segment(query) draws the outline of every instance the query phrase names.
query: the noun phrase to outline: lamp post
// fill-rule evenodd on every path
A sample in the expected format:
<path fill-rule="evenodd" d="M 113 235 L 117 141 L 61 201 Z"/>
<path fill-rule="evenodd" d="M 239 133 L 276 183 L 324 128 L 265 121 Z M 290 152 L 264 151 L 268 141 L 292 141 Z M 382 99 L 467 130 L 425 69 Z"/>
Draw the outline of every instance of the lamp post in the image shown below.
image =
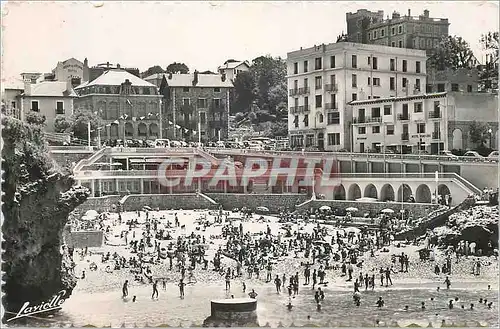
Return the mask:
<path fill-rule="evenodd" d="M 87 129 L 88 145 L 88 149 L 91 150 L 92 150 L 91 143 L 91 124 L 89 120 L 87 123 Z"/>
<path fill-rule="evenodd" d="M 494 148 L 492 146 L 492 129 L 490 128 L 488 129 L 489 137 L 489 147 L 490 149 Z"/>

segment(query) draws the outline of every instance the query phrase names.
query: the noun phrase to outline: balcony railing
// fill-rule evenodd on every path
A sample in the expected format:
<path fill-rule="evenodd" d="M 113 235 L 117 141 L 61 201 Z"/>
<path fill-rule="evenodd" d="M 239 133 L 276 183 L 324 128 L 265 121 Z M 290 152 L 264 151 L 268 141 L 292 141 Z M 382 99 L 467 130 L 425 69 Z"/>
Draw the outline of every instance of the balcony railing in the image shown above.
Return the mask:
<path fill-rule="evenodd" d="M 354 117 L 353 119 L 353 123 L 358 124 L 362 123 L 366 123 L 367 121 L 366 122 L 367 118 L 365 117 Z"/>
<path fill-rule="evenodd" d="M 441 118 L 441 112 L 439 111 L 432 111 L 434 112 L 429 112 L 428 114 L 428 118 L 430 119 L 434 119 Z"/>
<path fill-rule="evenodd" d="M 397 119 L 401 121 L 405 121 L 409 120 L 409 115 L 398 114 L 397 117 Z"/>
<path fill-rule="evenodd" d="M 290 89 L 289 91 L 289 95 L 292 96 L 298 95 L 299 91 L 299 89 Z"/>
<path fill-rule="evenodd" d="M 307 105 L 302 105 L 304 106 L 299 106 L 299 112 L 301 113 L 308 112 L 310 111 L 310 107 Z"/>
<path fill-rule="evenodd" d="M 326 103 L 325 105 L 325 109 L 330 110 L 338 110 L 338 103 Z"/>
<path fill-rule="evenodd" d="M 402 133 L 401 136 L 401 140 L 404 141 L 409 141 L 409 133 Z"/>
<path fill-rule="evenodd" d="M 438 131 L 434 131 L 436 132 L 432 132 L 432 139 L 437 140 L 441 139 L 441 133 Z"/>
<path fill-rule="evenodd" d="M 325 86 L 325 90 L 327 91 L 334 92 L 338 90 L 337 84 L 326 84 Z"/>
<path fill-rule="evenodd" d="M 367 123 L 380 122 L 382 122 L 382 118 L 380 117 L 367 117 L 366 120 Z"/>
<path fill-rule="evenodd" d="M 290 107 L 290 112 L 291 114 L 295 114 L 299 113 L 299 107 L 297 106 L 295 107 Z"/>
<path fill-rule="evenodd" d="M 299 95 L 309 94 L 310 91 L 309 87 L 302 87 L 304 88 L 299 88 L 298 96 Z"/>
<path fill-rule="evenodd" d="M 58 115 L 63 115 L 65 112 L 65 110 L 63 109 L 55 109 L 55 114 Z"/>
<path fill-rule="evenodd" d="M 321 90 L 322 89 L 322 85 L 315 85 L 315 90 Z"/>

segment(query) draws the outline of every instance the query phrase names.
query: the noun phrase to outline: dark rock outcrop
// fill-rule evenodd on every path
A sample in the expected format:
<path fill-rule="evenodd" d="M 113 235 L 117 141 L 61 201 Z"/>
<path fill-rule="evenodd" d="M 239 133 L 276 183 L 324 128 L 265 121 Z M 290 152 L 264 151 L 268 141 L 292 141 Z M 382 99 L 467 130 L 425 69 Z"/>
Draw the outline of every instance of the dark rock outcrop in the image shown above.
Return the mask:
<path fill-rule="evenodd" d="M 73 271 L 75 265 L 68 253 L 61 251 L 62 233 L 70 212 L 89 196 L 89 190 L 83 187 L 73 187 L 74 180 L 70 177 L 57 172 L 47 177 L 17 189 L 13 198 L 5 199 L 3 209 L 5 217 L 2 228 L 4 241 L 3 246 L 4 251 L 3 255 L 4 287 L 3 304 L 7 312 L 17 313 L 27 300 L 33 305 L 50 299 L 61 290 L 66 290 L 65 299 L 70 295 L 76 283 L 76 278 Z M 6 313 L 4 319 L 12 317 L 13 313 Z"/>

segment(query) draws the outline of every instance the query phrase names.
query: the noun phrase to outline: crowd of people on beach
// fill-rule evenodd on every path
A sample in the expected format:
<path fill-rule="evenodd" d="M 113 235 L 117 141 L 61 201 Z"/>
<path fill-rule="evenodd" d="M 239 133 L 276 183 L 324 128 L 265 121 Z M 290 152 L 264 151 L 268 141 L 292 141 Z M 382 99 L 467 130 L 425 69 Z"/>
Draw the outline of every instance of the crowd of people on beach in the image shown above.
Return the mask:
<path fill-rule="evenodd" d="M 173 221 L 169 221 L 165 216 L 154 216 L 150 210 L 137 211 L 133 219 L 124 222 L 120 213 L 115 221 L 102 229 L 112 236 L 113 225 L 127 225 L 128 229 L 121 232 L 120 237 L 131 253 L 125 257 L 118 252 L 101 254 L 101 264 L 91 263 L 89 269 L 93 271 L 102 266 L 108 274 L 114 271 L 129 271 L 130 277 L 122 285 L 122 298 L 128 300 L 130 282 L 152 286 L 151 299 L 159 299 L 159 284 L 166 290 L 166 283 L 174 280 L 179 289 L 179 297 L 184 299 L 186 286 L 196 284 L 196 270 L 215 272 L 225 286 L 225 290 L 229 292 L 235 289 L 234 281 L 240 282 L 243 293 L 252 298 L 259 296 L 253 287 L 248 294 L 246 282 L 262 281 L 266 284 L 274 284 L 277 294 L 285 294 L 288 298 L 286 306 L 290 311 L 294 306 L 293 300 L 304 288 L 314 291 L 314 300 L 318 311 L 322 310 L 329 278 L 339 278 L 352 287 L 354 306 L 362 305 L 362 291 L 375 291 L 378 285 L 387 289 L 395 284 L 394 277 L 413 271 L 412 264 L 421 261 L 404 252 L 391 255 L 391 266 L 366 266 L 367 259 L 376 259 L 379 255 L 390 254 L 390 247 L 395 245 L 394 233 L 401 229 L 400 223 L 405 214 L 379 214 L 376 223 L 369 223 L 359 228 L 345 227 L 350 218 L 350 212 L 345 213 L 341 222 L 328 223 L 329 216 L 336 216 L 333 212 L 316 210 L 302 213 L 283 211 L 279 216 L 280 229 L 267 224 L 262 232 L 252 232 L 244 228 L 246 223 L 255 222 L 266 223 L 266 216 L 256 216 L 246 209 L 230 216 L 229 212 L 219 209 L 199 217 L 197 228 L 188 235 L 175 233 L 184 230 L 182 215 L 175 213 Z M 445 252 L 445 263 L 441 265 L 434 261 L 434 256 L 430 257 L 429 269 L 439 276 L 447 275 L 442 283 L 449 289 L 452 285 L 452 255 L 476 255 L 475 244 L 466 241 Z M 276 265 L 288 258 L 300 260 L 300 269 L 292 273 L 283 273 L 283 268 Z M 432 255 L 437 244 L 430 230 L 422 240 L 424 247 Z M 153 274 L 153 267 L 164 263 L 169 265 L 163 276 Z M 202 233 L 211 226 L 221 226 L 221 235 L 206 235 Z M 473 274 L 480 276 L 482 265 L 480 261 L 474 263 Z M 212 246 L 214 240 L 223 240 L 215 248 L 215 252 L 209 257 L 207 252 Z M 376 303 L 376 307 L 384 307 L 385 302 L 381 296 Z M 300 229 L 306 225 L 314 226 L 310 232 Z M 225 268 L 222 261 L 223 257 L 231 260 Z M 137 295 L 132 295 L 132 302 L 137 302 Z M 405 243 L 417 244 L 416 240 Z M 83 257 L 88 251 L 81 251 Z"/>

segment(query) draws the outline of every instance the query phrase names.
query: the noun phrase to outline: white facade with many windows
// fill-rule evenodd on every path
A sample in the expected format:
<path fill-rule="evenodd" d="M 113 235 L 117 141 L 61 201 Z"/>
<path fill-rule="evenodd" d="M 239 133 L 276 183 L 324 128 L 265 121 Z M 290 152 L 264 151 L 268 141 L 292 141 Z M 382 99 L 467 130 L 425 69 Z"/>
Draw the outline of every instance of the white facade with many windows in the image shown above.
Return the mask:
<path fill-rule="evenodd" d="M 354 151 L 359 153 L 374 152 L 414 153 L 425 152 L 435 154 L 441 151 L 448 150 L 448 111 L 449 106 L 454 106 L 445 92 L 432 94 L 357 101 L 351 103 L 353 116 L 353 137 Z"/>
<path fill-rule="evenodd" d="M 287 60 L 289 98 L 288 103 L 288 124 L 291 148 L 306 148 L 313 147 L 330 151 L 352 148 L 351 133 L 352 112 L 348 103 L 352 101 L 405 96 L 421 94 L 425 91 L 426 63 L 425 51 L 419 50 L 392 48 L 392 47 L 341 42 L 339 43 L 317 46 L 288 53 Z"/>

